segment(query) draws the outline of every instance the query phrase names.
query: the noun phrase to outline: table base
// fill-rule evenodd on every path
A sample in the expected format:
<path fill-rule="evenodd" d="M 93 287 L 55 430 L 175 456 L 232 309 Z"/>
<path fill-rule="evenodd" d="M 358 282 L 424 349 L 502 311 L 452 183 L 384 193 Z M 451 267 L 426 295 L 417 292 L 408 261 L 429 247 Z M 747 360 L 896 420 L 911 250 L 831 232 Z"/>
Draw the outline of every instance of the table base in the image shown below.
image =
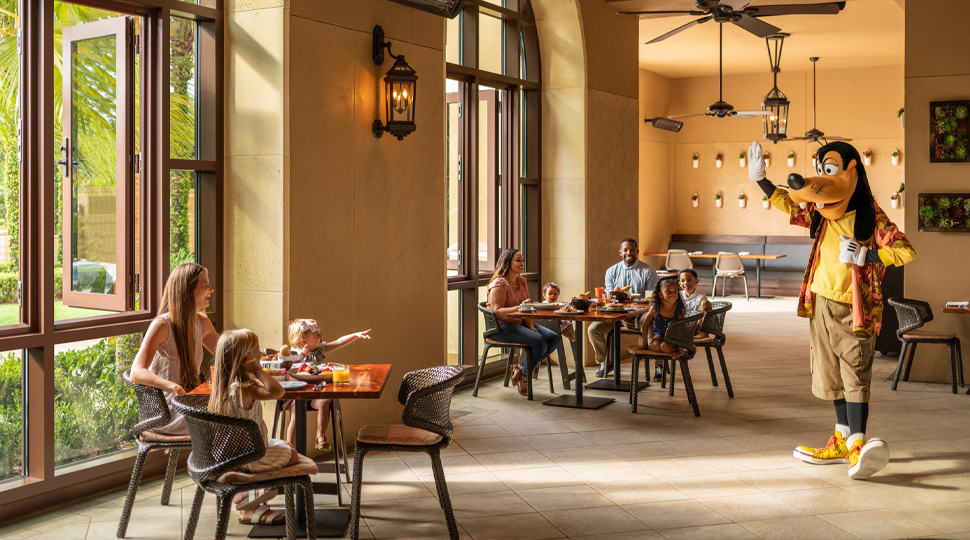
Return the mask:
<path fill-rule="evenodd" d="M 631 384 L 630 381 L 622 381 L 618 383 L 614 380 L 610 379 L 603 379 L 586 385 L 585 388 L 590 389 L 624 392 L 630 392 L 631 388 Z M 638 391 L 651 385 L 647 382 L 640 382 L 637 387 Z"/>
<path fill-rule="evenodd" d="M 583 396 L 578 401 L 576 396 L 564 395 L 543 402 L 543 405 L 561 407 L 583 409 L 597 409 L 608 404 L 615 402 L 616 400 L 612 398 L 606 398 Z"/>
<path fill-rule="evenodd" d="M 315 514 L 317 523 L 316 534 L 318 538 L 339 538 L 344 536 L 350 519 L 350 509 L 316 509 Z M 247 536 L 250 538 L 286 538 L 286 527 L 285 523 L 278 525 L 255 525 Z M 306 526 L 305 522 L 299 522 L 296 537 L 303 538 L 307 537 Z"/>

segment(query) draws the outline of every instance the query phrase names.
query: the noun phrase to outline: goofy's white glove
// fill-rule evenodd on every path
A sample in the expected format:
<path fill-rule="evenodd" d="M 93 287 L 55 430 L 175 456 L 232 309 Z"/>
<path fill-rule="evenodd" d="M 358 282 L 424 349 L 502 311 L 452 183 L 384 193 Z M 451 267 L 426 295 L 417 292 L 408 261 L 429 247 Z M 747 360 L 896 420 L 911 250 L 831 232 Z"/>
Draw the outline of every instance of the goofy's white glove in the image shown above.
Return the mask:
<path fill-rule="evenodd" d="M 841 263 L 852 264 L 863 267 L 866 263 L 866 258 L 868 249 L 853 239 L 840 235 L 841 241 L 839 245 L 840 252 L 839 259 Z"/>
<path fill-rule="evenodd" d="M 753 141 L 748 151 L 748 174 L 751 181 L 757 182 L 766 178 L 765 166 L 763 156 L 763 151 L 761 145 L 757 141 Z"/>

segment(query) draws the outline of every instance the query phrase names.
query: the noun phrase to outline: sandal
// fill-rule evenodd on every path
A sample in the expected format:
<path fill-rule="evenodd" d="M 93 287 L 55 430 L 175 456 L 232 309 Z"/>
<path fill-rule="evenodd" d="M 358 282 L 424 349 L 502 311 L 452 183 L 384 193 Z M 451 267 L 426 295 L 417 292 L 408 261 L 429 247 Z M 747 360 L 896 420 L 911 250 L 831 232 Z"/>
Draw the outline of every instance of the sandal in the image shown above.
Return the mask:
<path fill-rule="evenodd" d="M 315 448 L 324 452 L 329 452 L 333 450 L 333 447 L 327 442 L 326 437 L 316 437 Z"/>
<path fill-rule="evenodd" d="M 521 377 L 517 384 L 517 389 L 521 396 L 528 396 L 528 381 L 526 377 Z"/>
<path fill-rule="evenodd" d="M 251 490 L 245 493 L 247 497 L 242 502 L 236 503 L 235 510 L 248 510 L 260 506 L 261 504 L 274 498 L 279 494 L 278 490 L 274 488 L 262 489 Z"/>
<path fill-rule="evenodd" d="M 239 523 L 247 525 L 254 525 L 258 524 L 269 525 L 277 525 L 285 523 L 285 515 L 279 513 L 264 505 L 259 505 L 248 519 L 244 520 L 241 516 L 239 519 Z M 254 517 L 257 520 L 254 522 Z"/>
<path fill-rule="evenodd" d="M 511 383 L 518 385 L 522 377 L 521 372 L 521 365 L 515 365 L 512 369 Z"/>

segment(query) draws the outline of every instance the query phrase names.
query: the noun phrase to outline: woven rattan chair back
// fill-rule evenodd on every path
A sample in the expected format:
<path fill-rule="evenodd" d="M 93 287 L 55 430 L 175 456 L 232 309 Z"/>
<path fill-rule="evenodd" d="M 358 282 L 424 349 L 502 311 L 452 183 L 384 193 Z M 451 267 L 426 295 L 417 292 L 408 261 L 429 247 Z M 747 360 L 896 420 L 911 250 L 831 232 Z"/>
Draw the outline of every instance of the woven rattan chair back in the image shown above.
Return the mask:
<path fill-rule="evenodd" d="M 704 313 L 699 311 L 688 311 L 683 319 L 672 321 L 668 327 L 664 337 L 664 341 L 685 349 L 685 356 L 689 358 L 693 357 L 696 352 L 696 347 L 694 344 L 693 339 L 698 321 L 704 316 Z"/>
<path fill-rule="evenodd" d="M 498 333 L 500 329 L 498 318 L 496 314 L 487 307 L 487 302 L 482 302 L 478 304 L 479 311 L 483 314 L 485 325 L 485 329 L 483 333 L 483 339 Z"/>
<path fill-rule="evenodd" d="M 167 425 L 171 420 L 171 413 L 167 405 L 163 391 L 157 388 L 141 385 L 130 381 L 130 370 L 126 370 L 123 374 L 124 383 L 134 391 L 138 404 L 139 422 L 131 430 L 131 435 L 136 438 L 142 433 L 151 429 Z"/>
<path fill-rule="evenodd" d="M 897 331 L 897 335 L 901 340 L 904 333 L 910 332 L 920 327 L 933 320 L 933 315 L 931 307 L 927 302 L 916 300 L 901 298 L 889 298 L 888 303 L 894 307 L 896 311 L 899 323 L 899 327 Z"/>
<path fill-rule="evenodd" d="M 715 264 L 715 269 L 719 272 L 736 273 L 743 272 L 744 269 L 743 264 L 738 253 L 732 252 L 718 252 Z"/>
<path fill-rule="evenodd" d="M 723 329 L 727 311 L 731 310 L 733 306 L 730 302 L 720 301 L 711 302 L 712 308 L 710 312 L 705 313 L 700 327 L 700 331 L 705 332 L 714 336 L 716 340 L 723 344 L 726 339 Z"/>
<path fill-rule="evenodd" d="M 453 426 L 450 420 L 450 407 L 454 388 L 462 381 L 464 369 L 459 366 L 437 366 L 406 373 L 398 396 L 398 401 L 404 405 L 402 421 L 405 425 L 439 434 L 450 442 L 453 435 Z"/>
<path fill-rule="evenodd" d="M 692 262 L 686 250 L 676 249 L 669 249 L 666 256 L 665 268 L 670 271 L 675 271 L 683 269 L 693 268 Z"/>
<path fill-rule="evenodd" d="M 237 418 L 208 411 L 208 396 L 190 395 L 183 395 L 174 397 L 173 407 L 185 417 L 192 442 L 192 450 L 187 463 L 190 476 L 200 484 L 215 480 L 227 471 L 238 470 L 242 465 L 261 459 L 265 453 L 265 448 L 259 428 L 252 420 Z"/>

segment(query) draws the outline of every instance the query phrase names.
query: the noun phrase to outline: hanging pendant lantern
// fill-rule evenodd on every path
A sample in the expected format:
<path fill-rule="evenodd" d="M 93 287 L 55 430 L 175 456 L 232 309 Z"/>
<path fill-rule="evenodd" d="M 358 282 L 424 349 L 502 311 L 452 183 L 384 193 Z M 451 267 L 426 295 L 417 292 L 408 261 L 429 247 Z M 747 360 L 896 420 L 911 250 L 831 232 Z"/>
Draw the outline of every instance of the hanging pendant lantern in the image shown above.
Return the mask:
<path fill-rule="evenodd" d="M 787 119 L 790 102 L 777 85 L 777 76 L 780 71 L 780 61 L 784 39 L 789 34 L 780 33 L 766 37 L 766 43 L 768 48 L 769 58 L 774 79 L 773 87 L 762 102 L 762 110 L 772 113 L 763 117 L 764 138 L 776 143 L 787 138 Z"/>

